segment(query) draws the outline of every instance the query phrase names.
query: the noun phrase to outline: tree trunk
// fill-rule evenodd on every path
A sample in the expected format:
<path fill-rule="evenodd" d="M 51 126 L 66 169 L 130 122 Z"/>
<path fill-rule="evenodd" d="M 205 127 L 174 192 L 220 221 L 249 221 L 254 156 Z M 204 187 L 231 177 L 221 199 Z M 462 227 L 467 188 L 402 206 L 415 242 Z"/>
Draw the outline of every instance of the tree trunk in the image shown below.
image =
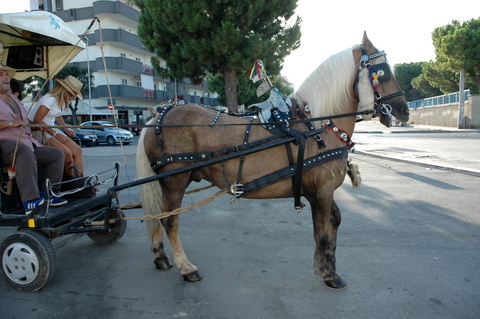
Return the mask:
<path fill-rule="evenodd" d="M 235 70 L 227 66 L 224 70 L 223 75 L 224 75 L 225 83 L 225 88 L 226 100 L 227 106 L 229 113 L 238 113 L 237 87 L 237 82 Z"/>
<path fill-rule="evenodd" d="M 480 93 L 480 74 L 476 74 L 476 78 L 477 88 Z"/>

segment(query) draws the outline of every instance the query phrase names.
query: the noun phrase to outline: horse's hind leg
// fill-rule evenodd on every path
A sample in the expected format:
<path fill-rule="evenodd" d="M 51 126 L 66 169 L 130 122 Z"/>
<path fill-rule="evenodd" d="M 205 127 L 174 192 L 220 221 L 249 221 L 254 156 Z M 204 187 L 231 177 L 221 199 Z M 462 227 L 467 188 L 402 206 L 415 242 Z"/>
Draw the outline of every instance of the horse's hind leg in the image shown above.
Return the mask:
<path fill-rule="evenodd" d="M 165 252 L 164 246 L 163 235 L 163 231 L 164 229 L 160 221 L 156 220 L 148 221 L 146 222 L 155 223 L 155 228 L 152 232 L 152 246 L 151 248 L 153 253 L 157 255 L 154 261 L 157 269 L 163 270 L 167 270 L 172 268 L 173 266 Z"/>
<path fill-rule="evenodd" d="M 325 198 L 310 201 L 312 210 L 312 215 L 314 231 L 315 248 L 314 259 L 314 269 L 316 274 L 321 275 L 324 281 L 329 287 L 338 289 L 346 287 L 346 284 L 339 274 L 335 270 L 335 255 L 337 231 L 340 221 L 340 211 L 333 199 L 333 195 Z"/>
<path fill-rule="evenodd" d="M 174 262 L 177 267 L 181 269 L 181 274 L 186 282 L 196 282 L 201 280 L 202 278 L 198 271 L 197 267 L 190 262 L 187 257 L 184 251 L 180 241 L 179 234 L 179 216 L 175 215 L 167 218 L 162 219 L 162 223 L 165 228 L 174 256 Z"/>

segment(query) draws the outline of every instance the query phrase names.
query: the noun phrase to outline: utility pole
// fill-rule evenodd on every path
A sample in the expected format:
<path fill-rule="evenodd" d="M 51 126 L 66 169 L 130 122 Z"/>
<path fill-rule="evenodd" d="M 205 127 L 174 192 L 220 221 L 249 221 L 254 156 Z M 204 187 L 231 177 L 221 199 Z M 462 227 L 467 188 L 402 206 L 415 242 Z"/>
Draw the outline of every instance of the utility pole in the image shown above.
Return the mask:
<path fill-rule="evenodd" d="M 465 98 L 464 93 L 464 91 L 465 69 L 463 67 L 460 71 L 459 99 L 459 107 L 458 112 L 459 110 L 458 119 L 458 128 L 461 129 L 465 128 L 464 109 Z"/>

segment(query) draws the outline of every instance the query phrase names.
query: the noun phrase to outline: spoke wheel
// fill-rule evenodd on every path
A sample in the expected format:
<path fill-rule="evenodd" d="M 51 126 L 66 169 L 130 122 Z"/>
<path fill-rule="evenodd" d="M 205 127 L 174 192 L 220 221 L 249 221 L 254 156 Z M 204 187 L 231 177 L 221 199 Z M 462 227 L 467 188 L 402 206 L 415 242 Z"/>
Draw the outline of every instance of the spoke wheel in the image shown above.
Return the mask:
<path fill-rule="evenodd" d="M 88 232 L 87 235 L 88 237 L 98 244 L 110 244 L 114 243 L 120 239 L 124 234 L 126 230 L 127 224 L 127 220 L 123 219 L 124 215 L 121 210 L 116 210 L 110 217 L 111 219 L 116 218 L 120 218 L 121 220 L 114 223 L 109 224 L 108 230 L 103 230 Z M 105 219 L 103 217 L 98 220 L 101 221 Z"/>
<path fill-rule="evenodd" d="M 2 260 L 1 274 L 6 280 L 9 285 L 20 291 L 34 292 L 41 289 L 50 282 L 56 271 L 56 255 L 53 246 L 48 238 L 38 232 L 30 230 L 22 230 L 7 237 L 0 246 L 0 252 Z"/>

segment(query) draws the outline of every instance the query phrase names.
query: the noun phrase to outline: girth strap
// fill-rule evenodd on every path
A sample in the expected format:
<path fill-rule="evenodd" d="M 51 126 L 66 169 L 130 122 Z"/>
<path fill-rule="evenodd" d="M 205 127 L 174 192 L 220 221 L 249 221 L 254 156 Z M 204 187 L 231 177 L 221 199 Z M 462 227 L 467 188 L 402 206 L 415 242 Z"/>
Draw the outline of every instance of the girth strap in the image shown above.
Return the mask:
<path fill-rule="evenodd" d="M 243 192 L 243 186 L 241 183 L 243 167 L 246 155 L 244 155 L 240 157 L 239 161 L 239 165 L 236 182 L 232 185 L 230 186 L 231 192 L 231 193 L 237 197 L 239 197 Z M 251 117 L 249 123 L 245 132 L 244 140 L 243 144 L 246 145 L 248 142 L 251 129 L 254 119 L 252 118 Z"/>
<path fill-rule="evenodd" d="M 294 180 L 294 208 L 298 211 L 305 206 L 301 201 L 301 191 L 303 171 L 304 157 L 305 148 L 306 142 L 306 137 L 303 133 L 299 139 L 298 150 L 296 169 L 296 172 Z"/>

